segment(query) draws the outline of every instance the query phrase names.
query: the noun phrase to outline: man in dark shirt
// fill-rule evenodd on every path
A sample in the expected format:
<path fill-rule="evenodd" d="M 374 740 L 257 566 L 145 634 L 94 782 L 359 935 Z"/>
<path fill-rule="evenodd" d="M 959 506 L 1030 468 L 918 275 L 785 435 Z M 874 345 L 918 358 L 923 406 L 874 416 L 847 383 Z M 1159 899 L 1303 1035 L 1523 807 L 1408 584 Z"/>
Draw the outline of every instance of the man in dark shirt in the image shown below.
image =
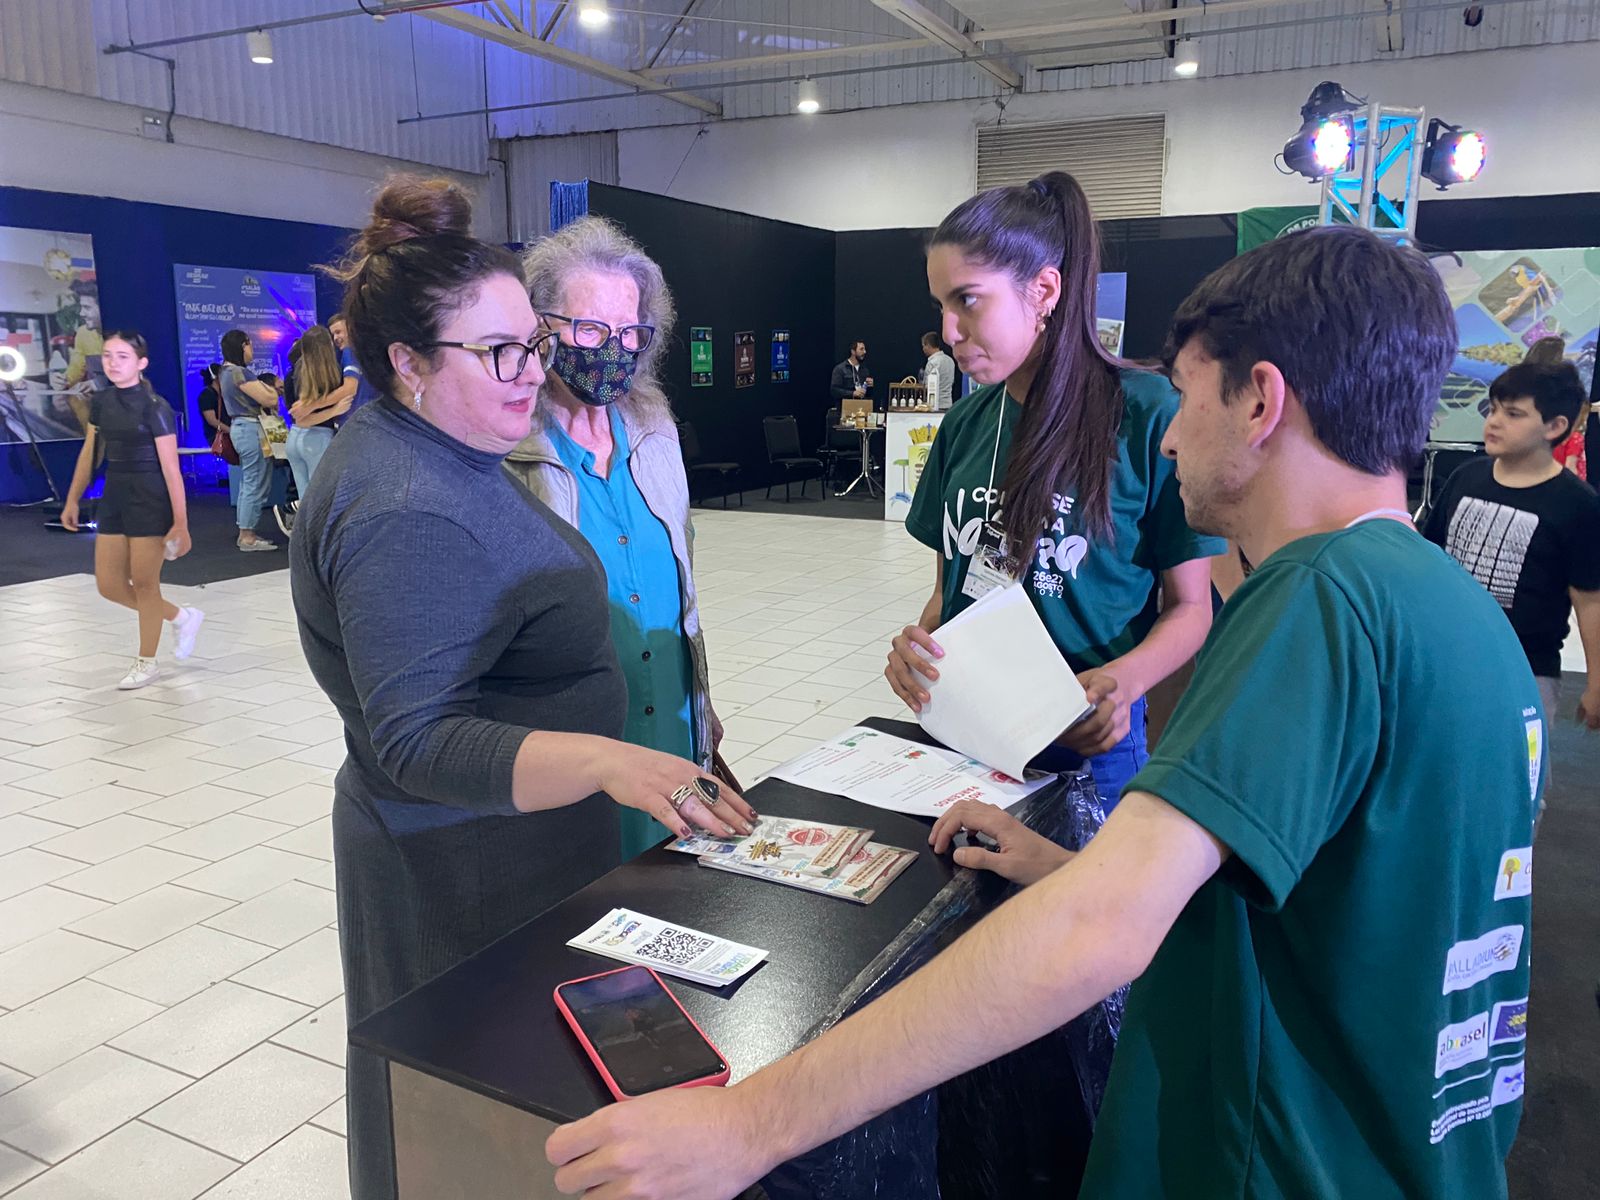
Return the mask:
<path fill-rule="evenodd" d="M 1587 405 L 1580 379 L 1573 365 L 1524 362 L 1503 373 L 1490 388 L 1491 409 L 1484 428 L 1488 458 L 1468 462 L 1449 479 L 1424 534 L 1447 551 L 1488 589 L 1508 615 L 1538 682 L 1549 721 L 1557 716 L 1562 646 L 1574 607 L 1587 661 L 1587 686 L 1577 708 L 1577 717 L 1591 729 L 1600 729 L 1600 495 L 1554 460 L 1553 453 Z"/>
<path fill-rule="evenodd" d="M 852 398 L 864 398 L 869 394 L 873 381 L 863 367 L 867 347 L 863 341 L 857 340 L 850 343 L 849 357 L 833 369 L 830 389 L 832 398 L 836 401 Z"/>

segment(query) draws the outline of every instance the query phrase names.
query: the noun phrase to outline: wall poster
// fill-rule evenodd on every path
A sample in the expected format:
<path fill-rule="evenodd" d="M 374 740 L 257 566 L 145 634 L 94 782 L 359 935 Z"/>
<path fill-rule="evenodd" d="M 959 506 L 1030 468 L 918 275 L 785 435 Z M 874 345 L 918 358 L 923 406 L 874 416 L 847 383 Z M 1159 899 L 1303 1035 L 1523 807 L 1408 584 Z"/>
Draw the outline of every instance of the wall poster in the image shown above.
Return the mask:
<path fill-rule="evenodd" d="M 1097 332 L 1103 347 L 1109 354 L 1120 357 L 1124 346 L 1127 305 L 1127 287 L 1128 275 L 1124 272 L 1106 272 L 1099 275 L 1097 280 L 1096 301 Z"/>
<path fill-rule="evenodd" d="M 751 388 L 755 384 L 756 368 L 755 331 L 741 331 L 734 334 L 735 366 L 735 388 Z"/>
<path fill-rule="evenodd" d="M 790 331 L 774 329 L 771 336 L 771 380 L 775 383 L 787 383 L 790 379 Z"/>
<path fill-rule="evenodd" d="M 690 327 L 690 383 L 692 387 L 710 387 L 713 381 L 713 363 L 712 348 L 713 331 L 711 327 Z"/>
<path fill-rule="evenodd" d="M 1566 341 L 1566 357 L 1575 364 L 1591 398 L 1600 328 L 1600 247 L 1515 251 L 1482 251 L 1443 255 L 1433 258 L 1455 311 L 1459 342 L 1430 431 L 1430 440 L 1437 442 L 1482 443 L 1490 383 L 1508 367 L 1521 361 L 1531 346 L 1542 337 L 1553 336 Z"/>
<path fill-rule="evenodd" d="M 886 472 L 885 503 L 885 520 L 903 521 L 908 514 L 935 437 L 946 413 L 919 413 L 891 412 L 886 415 L 885 459 L 889 466 Z"/>
<path fill-rule="evenodd" d="M 78 439 L 84 436 L 88 408 L 85 393 L 100 382 L 101 322 L 97 279 L 91 237 L 87 234 L 0 226 L 0 443 Z"/>
<path fill-rule="evenodd" d="M 230 329 L 239 328 L 248 332 L 253 350 L 252 370 L 272 373 L 282 380 L 287 372 L 289 347 L 317 320 L 314 276 L 307 274 L 268 272 L 175 263 L 173 268 L 183 377 L 186 385 L 192 385 L 204 367 L 220 359 L 220 339 Z M 190 441 L 197 445 L 209 441 L 197 416 L 189 420 Z"/>

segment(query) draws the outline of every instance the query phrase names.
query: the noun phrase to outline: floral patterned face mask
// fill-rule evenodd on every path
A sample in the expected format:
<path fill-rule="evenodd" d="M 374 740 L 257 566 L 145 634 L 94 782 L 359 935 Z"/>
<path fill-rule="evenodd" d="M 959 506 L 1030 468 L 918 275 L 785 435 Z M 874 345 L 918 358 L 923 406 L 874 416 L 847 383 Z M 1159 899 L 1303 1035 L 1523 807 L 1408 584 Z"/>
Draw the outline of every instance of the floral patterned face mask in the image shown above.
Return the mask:
<path fill-rule="evenodd" d="M 624 349 L 620 336 L 613 335 L 597 348 L 580 347 L 561 342 L 558 346 L 550 369 L 581 401 L 594 406 L 608 406 L 626 398 L 641 355 Z"/>

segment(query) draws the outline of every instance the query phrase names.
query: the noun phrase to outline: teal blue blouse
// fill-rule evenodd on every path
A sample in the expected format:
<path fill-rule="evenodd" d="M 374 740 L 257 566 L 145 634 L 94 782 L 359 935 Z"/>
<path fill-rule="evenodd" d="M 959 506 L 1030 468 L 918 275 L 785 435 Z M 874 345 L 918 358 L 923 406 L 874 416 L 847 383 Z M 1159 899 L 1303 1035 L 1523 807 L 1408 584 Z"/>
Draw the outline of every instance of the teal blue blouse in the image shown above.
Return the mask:
<path fill-rule="evenodd" d="M 608 476 L 596 471 L 594 455 L 552 422 L 549 431 L 553 447 L 577 481 L 579 530 L 599 556 L 606 574 L 612 637 L 630 693 L 623 740 L 696 761 L 691 705 L 694 675 L 690 648 L 682 627 L 682 601 L 677 564 L 667 531 L 647 505 L 628 464 L 631 449 L 624 424 L 614 408 L 609 416 L 614 447 Z"/>

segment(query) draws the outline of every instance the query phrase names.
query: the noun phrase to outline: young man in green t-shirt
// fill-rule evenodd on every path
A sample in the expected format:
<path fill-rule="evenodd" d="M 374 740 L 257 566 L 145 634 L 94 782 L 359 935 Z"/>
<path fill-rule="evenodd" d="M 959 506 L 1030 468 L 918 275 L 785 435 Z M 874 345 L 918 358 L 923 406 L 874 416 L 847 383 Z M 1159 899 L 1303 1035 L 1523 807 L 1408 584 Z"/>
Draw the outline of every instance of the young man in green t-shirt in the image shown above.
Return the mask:
<path fill-rule="evenodd" d="M 1183 405 L 1162 446 L 1175 460 L 1190 525 L 1235 540 L 1257 569 L 1230 599 L 1199 657 L 1195 678 L 1150 761 L 1087 849 L 1070 856 L 997 810 L 971 804 L 940 819 L 931 841 L 942 852 L 962 826 L 991 835 L 997 849 L 960 848 L 955 860 L 1031 884 L 912 978 L 811 1044 L 731 1088 L 650 1095 L 557 1130 L 546 1145 L 562 1189 L 700 1200 L 733 1196 L 779 1163 L 954 1075 L 1030 1042 L 1135 978 L 1081 1194 L 1087 1197 L 1505 1197 L 1504 1162 L 1520 1118 L 1527 1014 L 1532 820 L 1544 776 L 1545 725 L 1533 679 L 1515 638 L 1488 593 L 1412 528 L 1405 512 L 1405 470 L 1419 455 L 1456 338 L 1451 306 L 1437 276 L 1422 256 L 1347 226 L 1272 241 L 1216 271 L 1178 310 L 1170 346 Z"/>

